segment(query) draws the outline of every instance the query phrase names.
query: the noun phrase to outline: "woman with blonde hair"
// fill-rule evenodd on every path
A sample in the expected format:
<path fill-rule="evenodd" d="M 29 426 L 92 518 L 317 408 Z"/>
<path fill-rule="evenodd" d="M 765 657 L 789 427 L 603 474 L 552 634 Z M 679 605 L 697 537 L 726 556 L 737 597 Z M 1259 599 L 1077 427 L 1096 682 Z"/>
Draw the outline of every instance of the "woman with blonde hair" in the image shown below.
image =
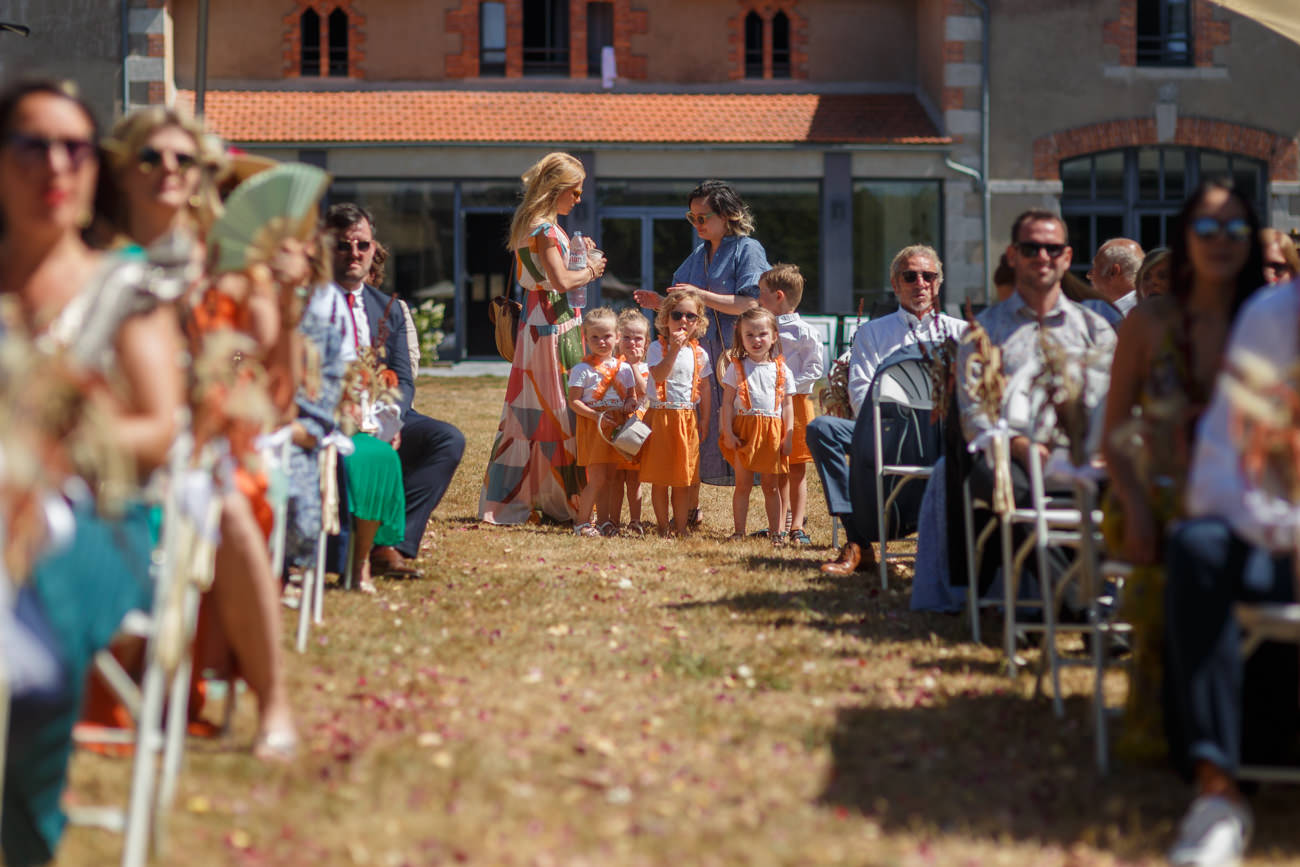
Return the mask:
<path fill-rule="evenodd" d="M 564 153 L 549 153 L 523 174 L 524 196 L 512 219 L 508 247 L 514 252 L 516 276 L 526 295 L 500 424 L 485 476 L 479 507 L 479 519 L 496 524 L 522 524 L 537 511 L 557 521 L 573 520 L 583 479 L 576 461 L 574 426 L 565 391 L 569 370 L 582 359 L 580 322 L 568 300 L 568 293 L 597 279 L 605 272 L 605 259 L 588 239 L 589 263 L 583 270 L 568 271 L 569 237 L 556 222 L 559 216 L 568 215 L 582 198 L 585 172 L 579 160 Z"/>
<path fill-rule="evenodd" d="M 221 208 L 216 182 L 225 160 L 199 122 L 168 108 L 152 107 L 133 112 L 120 120 L 104 143 L 108 173 L 100 187 L 100 206 L 123 243 L 137 245 L 167 277 L 153 281 L 156 293 L 173 300 L 201 281 L 205 256 L 203 238 Z M 259 730 L 253 751 L 262 758 L 285 759 L 292 755 L 296 740 L 285 682 L 280 646 L 279 586 L 272 572 L 266 545 L 247 496 L 237 490 L 225 494 L 215 579 L 205 600 L 220 636 L 209 636 L 205 610 L 199 658 L 228 642 L 240 672 L 259 700 Z M 250 292 L 247 301 L 251 321 L 262 322 L 268 339 L 281 328 L 279 304 L 270 292 Z M 111 714 L 102 713 L 102 696 L 94 703 L 98 722 L 111 722 Z M 168 312 L 174 323 L 177 311 L 169 305 Z M 283 258 L 272 261 L 273 274 Z"/>

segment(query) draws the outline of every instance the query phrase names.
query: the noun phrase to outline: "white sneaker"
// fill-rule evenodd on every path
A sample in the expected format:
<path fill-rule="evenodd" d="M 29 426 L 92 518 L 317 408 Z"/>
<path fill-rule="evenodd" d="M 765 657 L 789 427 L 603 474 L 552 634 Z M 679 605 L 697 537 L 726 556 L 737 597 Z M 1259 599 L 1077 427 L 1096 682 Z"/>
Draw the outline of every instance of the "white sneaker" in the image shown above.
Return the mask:
<path fill-rule="evenodd" d="M 1180 825 L 1177 840 L 1168 853 L 1169 863 L 1178 867 L 1237 867 L 1241 864 L 1245 849 L 1253 829 L 1253 820 L 1250 810 L 1245 804 L 1217 795 L 1202 795 L 1195 799 Z"/>

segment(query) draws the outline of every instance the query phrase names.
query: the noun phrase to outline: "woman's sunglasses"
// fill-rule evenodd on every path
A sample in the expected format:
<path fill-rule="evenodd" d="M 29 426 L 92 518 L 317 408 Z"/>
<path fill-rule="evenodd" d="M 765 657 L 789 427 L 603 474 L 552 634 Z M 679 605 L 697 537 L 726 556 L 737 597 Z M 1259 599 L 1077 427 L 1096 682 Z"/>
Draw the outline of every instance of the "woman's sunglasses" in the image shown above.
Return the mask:
<path fill-rule="evenodd" d="M 707 213 L 697 214 L 693 212 L 686 212 L 685 217 L 689 223 L 698 227 L 704 224 L 709 219 L 716 215 L 711 212 Z"/>
<path fill-rule="evenodd" d="M 171 155 L 179 172 L 186 172 L 198 165 L 197 157 L 190 153 L 174 151 L 162 151 L 151 146 L 145 146 L 137 153 L 137 162 L 141 170 L 147 173 L 155 170 L 164 165 L 166 156 Z"/>
<path fill-rule="evenodd" d="M 677 310 L 670 311 L 670 317 L 672 321 L 680 321 L 684 320 L 692 323 L 696 322 L 700 318 L 698 314 Z"/>
<path fill-rule="evenodd" d="M 12 150 L 21 165 L 30 168 L 46 163 L 52 152 L 62 152 L 73 170 L 78 169 L 95 155 L 95 144 L 88 139 L 66 138 L 49 138 L 16 132 L 8 136 L 6 143 Z"/>
<path fill-rule="evenodd" d="M 1222 221 L 1210 216 L 1203 216 L 1191 221 L 1191 230 L 1198 238 L 1205 239 L 1220 237 L 1225 237 L 1233 241 L 1243 241 L 1251 236 L 1251 228 L 1247 220 L 1240 218 L 1234 218 L 1226 221 Z"/>

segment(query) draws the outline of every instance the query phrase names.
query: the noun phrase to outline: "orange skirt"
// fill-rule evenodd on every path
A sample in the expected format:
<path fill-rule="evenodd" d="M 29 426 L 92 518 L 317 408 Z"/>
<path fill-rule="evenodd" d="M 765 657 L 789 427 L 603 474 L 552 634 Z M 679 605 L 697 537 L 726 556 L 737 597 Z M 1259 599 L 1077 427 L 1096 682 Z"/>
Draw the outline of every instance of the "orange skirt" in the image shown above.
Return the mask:
<path fill-rule="evenodd" d="M 806 443 L 806 429 L 808 424 L 816 415 L 810 395 L 802 394 L 793 394 L 792 398 L 793 408 L 793 424 L 792 449 L 787 461 L 791 464 L 812 463 L 812 457 Z"/>
<path fill-rule="evenodd" d="M 647 411 L 644 420 L 651 430 L 640 454 L 640 482 L 684 488 L 699 483 L 699 436 L 696 410 L 652 408 Z"/>
<path fill-rule="evenodd" d="M 788 472 L 788 460 L 781 452 L 783 422 L 781 418 L 756 415 L 738 415 L 733 420 L 733 432 L 741 442 L 740 448 L 733 450 L 719 439 L 719 447 L 723 457 L 738 471 L 745 471 L 774 474 Z"/>
<path fill-rule="evenodd" d="M 598 429 L 596 420 L 581 416 L 577 416 L 577 464 L 584 467 L 596 464 L 618 464 L 622 459 L 622 454 L 603 439 Z M 622 413 L 607 413 L 606 416 L 613 419 L 615 423 L 622 423 Z"/>

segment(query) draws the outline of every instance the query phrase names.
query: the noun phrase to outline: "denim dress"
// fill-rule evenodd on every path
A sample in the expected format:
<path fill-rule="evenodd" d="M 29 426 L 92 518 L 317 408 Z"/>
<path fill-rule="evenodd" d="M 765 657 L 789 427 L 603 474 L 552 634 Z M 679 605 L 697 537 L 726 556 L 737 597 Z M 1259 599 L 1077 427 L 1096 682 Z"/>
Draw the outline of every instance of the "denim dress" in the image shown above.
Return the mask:
<path fill-rule="evenodd" d="M 710 246 L 707 242 L 700 244 L 673 274 L 674 283 L 686 283 L 717 294 L 746 296 L 757 300 L 759 277 L 770 268 L 763 246 L 755 239 L 745 236 L 730 235 L 723 238 L 711 261 L 707 258 Z M 707 422 L 707 435 L 702 431 L 700 450 L 700 474 L 702 482 L 718 485 L 734 485 L 734 472 L 719 450 L 719 424 L 722 395 L 720 377 L 712 376 L 705 380 L 705 386 L 712 390 L 711 417 Z M 737 317 L 707 308 L 708 330 L 701 342 L 710 359 L 719 359 L 732 343 Z"/>

